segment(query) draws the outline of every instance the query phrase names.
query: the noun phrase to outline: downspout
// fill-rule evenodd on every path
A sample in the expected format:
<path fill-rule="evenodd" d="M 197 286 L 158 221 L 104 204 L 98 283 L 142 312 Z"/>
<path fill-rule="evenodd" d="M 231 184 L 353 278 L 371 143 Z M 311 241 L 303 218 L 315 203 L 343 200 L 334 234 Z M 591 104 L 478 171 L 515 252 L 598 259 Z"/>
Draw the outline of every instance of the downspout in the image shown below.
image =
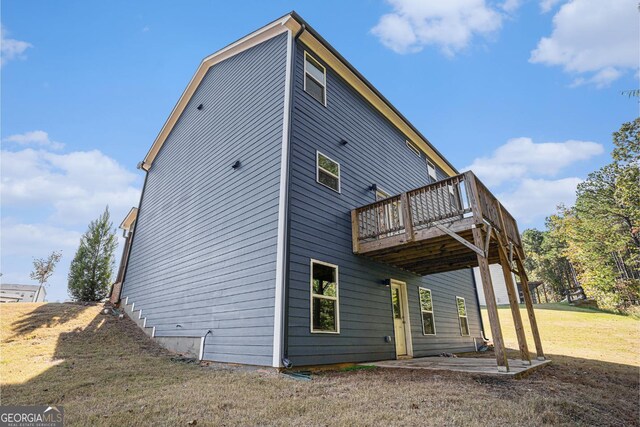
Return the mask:
<path fill-rule="evenodd" d="M 291 226 L 290 211 L 290 203 L 289 184 L 285 193 L 286 239 L 284 258 L 284 296 L 283 319 L 283 344 L 282 363 L 285 368 L 290 368 L 292 365 L 288 358 L 288 338 L 289 332 L 288 327 L 289 323 L 289 319 L 288 315 L 289 311 L 289 271 L 290 267 L 289 265 L 290 231 Z M 296 67 L 296 44 L 299 37 L 306 29 L 306 25 L 302 24 L 300 29 L 293 38 L 292 43 L 291 60 L 292 62 L 289 92 L 291 97 L 288 114 L 289 115 L 288 126 L 288 139 L 287 143 L 289 147 L 287 158 L 287 183 L 290 184 L 291 172 L 291 148 L 292 120 L 295 96 L 294 92 L 295 88 L 294 82 L 294 78 Z"/>
<path fill-rule="evenodd" d="M 138 169 L 145 171 L 145 177 L 141 194 L 139 202 L 138 209 L 137 217 L 134 223 L 133 230 L 130 232 L 132 233 L 130 237 L 131 241 L 129 246 L 129 250 L 126 257 L 126 261 L 125 268 L 123 272 L 121 285 L 120 289 L 120 293 L 118 296 L 118 303 L 120 299 L 124 285 L 129 264 L 129 261 L 136 233 L 135 232 L 138 223 L 139 217 L 141 211 L 141 207 L 147 183 L 149 170 L 144 168 L 145 165 L 144 160 L 138 164 Z"/>
<path fill-rule="evenodd" d="M 478 308 L 478 312 L 480 324 L 481 332 L 481 336 L 484 341 L 487 342 L 488 340 L 486 337 L 484 324 L 480 307 L 480 303 L 478 293 L 477 284 L 473 270 L 473 268 L 469 269 L 474 286 L 476 300 L 476 304 Z"/>

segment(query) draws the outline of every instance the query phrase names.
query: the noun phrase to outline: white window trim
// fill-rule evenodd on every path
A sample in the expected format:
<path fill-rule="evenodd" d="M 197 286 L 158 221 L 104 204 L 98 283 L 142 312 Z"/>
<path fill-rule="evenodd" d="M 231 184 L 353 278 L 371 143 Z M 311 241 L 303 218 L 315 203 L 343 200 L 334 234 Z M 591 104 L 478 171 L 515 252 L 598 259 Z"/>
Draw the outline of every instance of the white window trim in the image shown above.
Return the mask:
<path fill-rule="evenodd" d="M 426 160 L 427 170 L 428 174 L 431 179 L 433 179 L 433 182 L 437 182 L 438 181 L 437 176 L 437 170 L 434 163 L 428 159 Z M 433 175 L 431 174 L 431 170 L 433 171 Z"/>
<path fill-rule="evenodd" d="M 461 336 L 470 336 L 470 329 L 465 298 L 457 296 L 456 297 L 456 310 L 459 323 L 459 325 Z M 463 317 L 467 320 L 467 326 L 468 334 L 463 334 L 463 332 L 461 327 L 460 318 Z M 458 305 L 458 300 L 462 300 L 464 305 L 465 315 L 466 316 L 462 316 L 459 314 Z"/>
<path fill-rule="evenodd" d="M 422 150 L 414 143 L 412 141 L 408 140 L 406 140 L 406 145 L 412 153 L 414 153 L 417 157 L 421 157 Z"/>
<path fill-rule="evenodd" d="M 421 318 L 422 324 L 422 332 L 423 336 L 434 336 L 438 333 L 437 332 L 435 321 L 434 307 L 433 298 L 433 292 L 428 288 L 423 287 L 419 287 L 418 301 L 420 305 Z M 424 333 L 424 320 L 422 316 L 422 313 L 431 313 L 433 318 L 433 330 L 434 330 L 433 334 L 428 334 Z M 429 292 L 431 296 L 431 301 L 432 309 L 431 311 L 423 310 L 421 302 L 421 299 L 420 290 L 425 290 Z"/>
<path fill-rule="evenodd" d="M 310 259 L 310 269 L 309 273 L 310 281 L 310 332 L 316 334 L 340 334 L 339 295 L 339 267 L 336 265 L 314 259 Z M 334 300 L 336 303 L 336 331 L 315 330 L 313 327 L 313 301 L 314 297 L 323 299 Z M 336 297 L 314 294 L 313 289 L 313 264 L 318 264 L 334 268 L 336 273 Z"/>
<path fill-rule="evenodd" d="M 326 68 L 313 56 L 306 51 L 304 53 L 304 72 L 303 87 L 304 91 L 308 93 L 306 87 L 306 78 L 307 74 L 310 77 L 323 88 L 324 92 L 323 98 L 324 102 L 317 101 L 326 107 L 327 105 L 327 77 Z M 320 68 L 322 68 L 323 73 L 325 82 L 323 83 L 318 81 L 312 74 L 307 72 L 307 57 L 311 58 Z"/>
<path fill-rule="evenodd" d="M 374 195 L 376 200 L 374 201 L 379 201 L 393 196 L 390 193 L 379 187 L 377 187 L 377 188 Z M 382 199 L 378 199 L 378 195 L 379 193 L 387 196 L 383 198 Z"/>
<path fill-rule="evenodd" d="M 316 182 L 338 193 L 341 193 L 341 170 L 340 163 L 331 158 L 320 151 L 316 150 Z M 338 190 L 335 189 L 321 182 L 319 178 L 320 168 L 324 172 L 337 179 L 338 181 Z M 337 176 L 331 172 L 323 168 L 319 164 L 319 157 L 320 155 L 337 164 L 338 168 L 338 174 Z"/>

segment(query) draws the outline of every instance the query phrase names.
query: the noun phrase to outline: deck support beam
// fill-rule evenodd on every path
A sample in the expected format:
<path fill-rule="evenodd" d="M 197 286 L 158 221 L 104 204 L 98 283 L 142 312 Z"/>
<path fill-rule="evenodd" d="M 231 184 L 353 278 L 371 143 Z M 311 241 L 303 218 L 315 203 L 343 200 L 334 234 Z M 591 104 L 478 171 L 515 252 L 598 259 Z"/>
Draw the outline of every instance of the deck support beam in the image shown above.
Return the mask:
<path fill-rule="evenodd" d="M 530 365 L 531 361 L 519 306 L 516 293 L 516 289 L 507 252 L 503 245 L 505 239 L 500 239 L 500 236 L 497 236 L 499 241 L 499 254 L 501 267 L 504 278 L 515 329 L 522 361 Z"/>
<path fill-rule="evenodd" d="M 434 224 L 434 226 L 446 234 L 450 236 L 463 245 L 475 252 L 479 256 L 485 257 L 487 251 L 481 249 L 478 246 L 471 243 L 453 231 L 444 226 L 440 224 Z M 488 243 L 486 246 L 488 247 Z M 482 248 L 482 243 L 481 246 Z"/>
<path fill-rule="evenodd" d="M 489 267 L 488 258 L 478 253 L 477 257 L 487 308 L 496 359 L 497 363 L 498 371 L 507 372 L 509 371 L 508 363 L 498 314 L 496 300 Z M 484 243 L 482 232 L 480 228 L 472 228 L 475 245 L 481 247 Z"/>
<path fill-rule="evenodd" d="M 517 267 L 518 269 L 524 297 L 532 332 L 534 339 L 536 350 L 538 360 L 545 360 L 538 328 L 533 306 L 532 298 L 528 284 L 528 279 L 522 262 L 520 258 L 516 258 Z"/>

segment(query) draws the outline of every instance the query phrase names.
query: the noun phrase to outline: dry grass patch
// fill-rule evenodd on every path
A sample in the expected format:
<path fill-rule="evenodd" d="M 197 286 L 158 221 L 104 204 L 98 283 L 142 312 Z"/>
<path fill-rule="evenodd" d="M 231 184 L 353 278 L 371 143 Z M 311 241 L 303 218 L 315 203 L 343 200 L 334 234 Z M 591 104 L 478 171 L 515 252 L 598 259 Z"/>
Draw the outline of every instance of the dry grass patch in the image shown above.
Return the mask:
<path fill-rule="evenodd" d="M 179 362 L 149 339 L 130 321 L 100 314 L 100 306 L 87 307 L 69 304 L 15 304 L 1 307 L 0 326 L 2 333 L 2 355 L 0 369 L 2 404 L 59 404 L 64 406 L 68 425 L 186 425 L 195 419 L 199 425 L 484 425 L 576 425 L 638 425 L 638 367 L 608 362 L 558 356 L 554 364 L 523 380 L 479 376 L 448 372 L 379 369 L 319 373 L 310 382 L 296 381 L 271 372 L 223 369 Z"/>

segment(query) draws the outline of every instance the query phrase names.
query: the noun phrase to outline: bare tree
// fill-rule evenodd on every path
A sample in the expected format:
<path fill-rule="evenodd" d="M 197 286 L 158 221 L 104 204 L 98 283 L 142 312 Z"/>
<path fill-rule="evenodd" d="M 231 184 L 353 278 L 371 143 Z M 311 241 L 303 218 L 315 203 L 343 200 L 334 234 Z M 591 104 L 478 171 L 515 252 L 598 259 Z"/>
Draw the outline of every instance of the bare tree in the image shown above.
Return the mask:
<path fill-rule="evenodd" d="M 48 280 L 54 272 L 56 264 L 58 263 L 62 256 L 61 251 L 54 251 L 46 258 L 33 259 L 34 270 L 30 274 L 30 278 L 39 282 L 39 287 L 34 300 L 37 301 L 42 287 L 46 285 Z"/>

